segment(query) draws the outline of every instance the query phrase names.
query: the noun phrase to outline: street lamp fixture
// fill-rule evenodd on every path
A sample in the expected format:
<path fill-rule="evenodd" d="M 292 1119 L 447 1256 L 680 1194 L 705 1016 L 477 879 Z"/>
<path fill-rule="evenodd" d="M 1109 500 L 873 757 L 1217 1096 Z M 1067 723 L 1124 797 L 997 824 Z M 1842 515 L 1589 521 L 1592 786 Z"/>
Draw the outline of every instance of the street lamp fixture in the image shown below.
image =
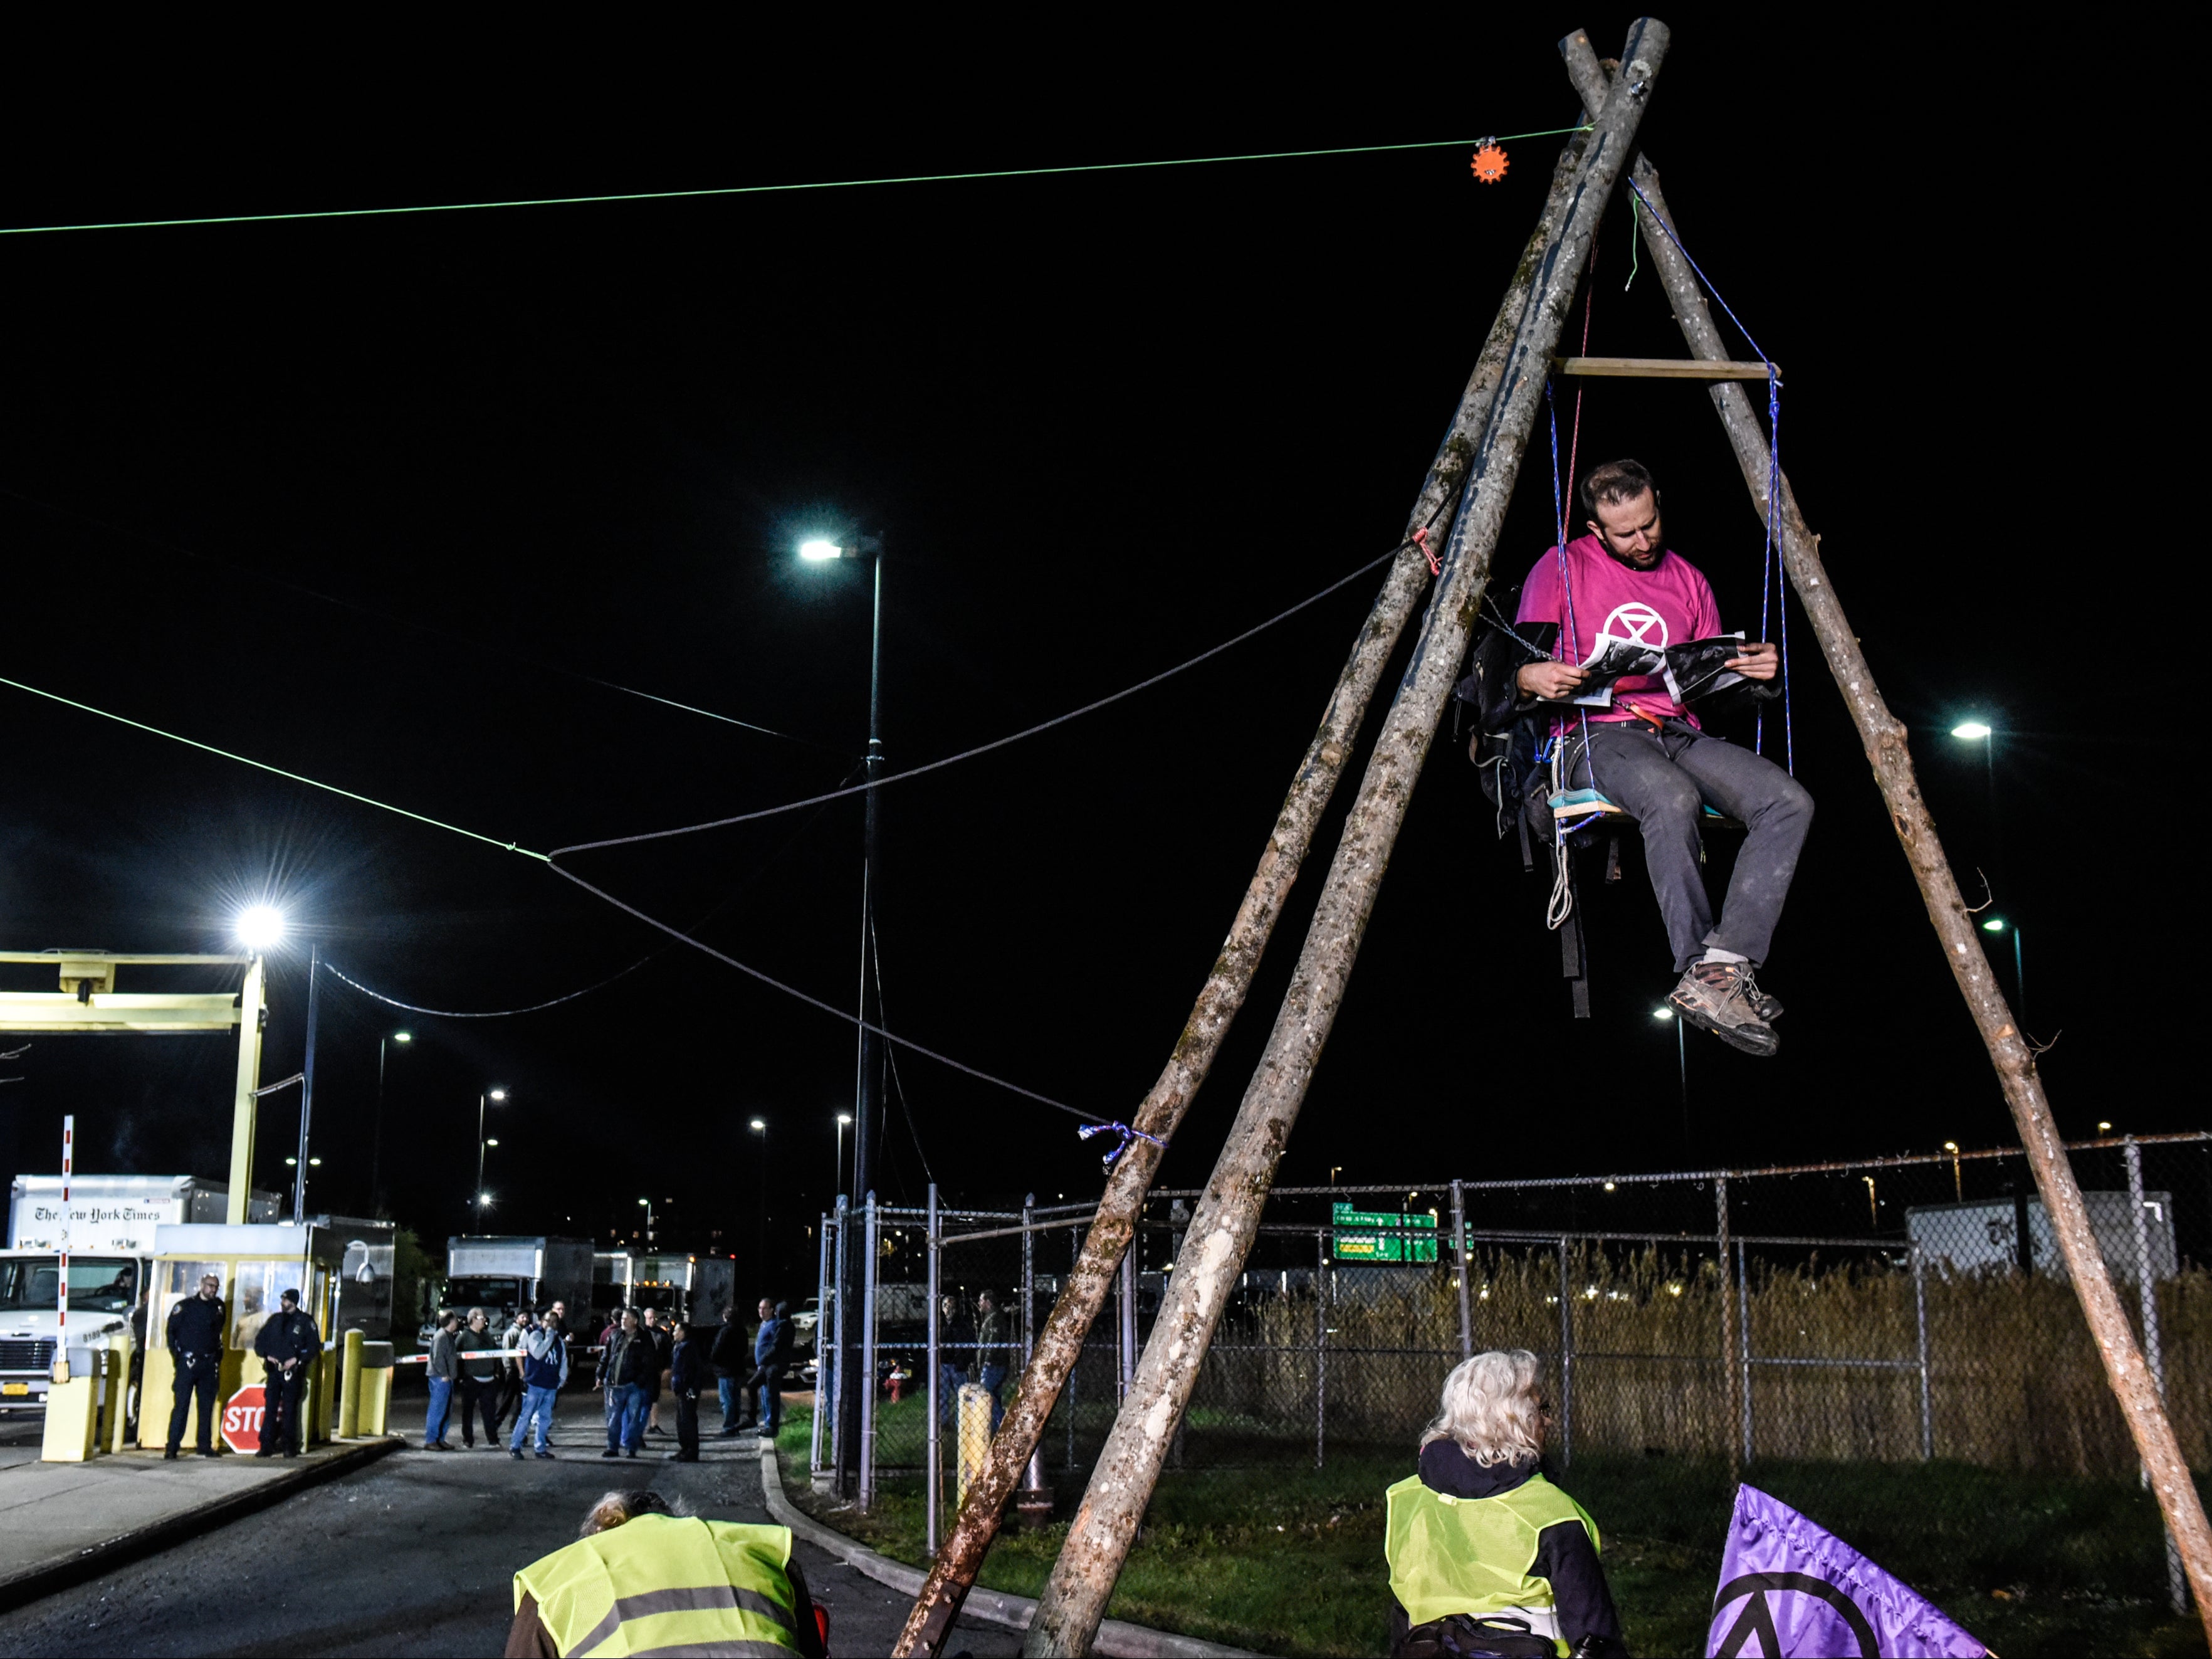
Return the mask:
<path fill-rule="evenodd" d="M 1969 720 L 1952 729 L 1951 735 L 1955 738 L 1966 741 L 1985 741 L 1993 735 L 1993 729 L 1985 723 Z"/>
<path fill-rule="evenodd" d="M 750 1119 L 749 1125 L 751 1131 L 757 1133 L 764 1133 L 768 1126 L 764 1119 L 757 1117 Z"/>
<path fill-rule="evenodd" d="M 2111 1132 L 2114 1125 L 2110 1120 L 2100 1120 L 2097 1125 L 2097 1130 L 2100 1134 L 2107 1134 Z"/>
<path fill-rule="evenodd" d="M 1674 1018 L 1672 1009 L 1662 1007 L 1653 1009 L 1652 1017 L 1663 1022 Z"/>
<path fill-rule="evenodd" d="M 284 914 L 274 906 L 262 904 L 248 906 L 239 914 L 234 925 L 237 938 L 246 948 L 258 954 L 274 948 L 283 938 L 286 930 Z"/>
<path fill-rule="evenodd" d="M 2003 932 L 2008 925 L 2002 918 L 1997 917 L 1990 917 L 1981 924 L 1983 930 L 1995 934 Z"/>

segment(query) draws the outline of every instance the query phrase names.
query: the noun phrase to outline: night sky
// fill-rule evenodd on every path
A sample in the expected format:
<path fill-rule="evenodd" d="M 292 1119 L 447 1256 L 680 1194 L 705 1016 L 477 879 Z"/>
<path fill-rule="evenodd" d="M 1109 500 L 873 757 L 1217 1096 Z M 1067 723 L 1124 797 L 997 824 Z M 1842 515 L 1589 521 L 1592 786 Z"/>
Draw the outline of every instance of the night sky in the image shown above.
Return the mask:
<path fill-rule="evenodd" d="M 866 566 L 799 564 L 803 535 L 870 531 L 885 539 L 884 731 L 893 772 L 1047 717 L 1168 667 L 1310 595 L 1394 544 L 1542 199 L 1559 139 L 1516 141 L 1503 185 L 1473 183 L 1463 149 L 814 192 L 0 238 L 9 306 L 0 461 L 9 677 L 538 851 L 767 807 L 846 780 L 866 735 Z M 2142 723 L 2117 714 L 2062 631 L 2139 603 L 2091 584 L 2147 546 L 2164 492 L 2122 401 L 2081 380 L 2095 342 L 2069 299 L 2100 290 L 2154 189 L 2116 146 L 2066 146 L 2033 101 L 1973 97 L 2048 63 L 1923 15 L 1903 34 L 1672 14 L 1675 43 L 1644 131 L 1688 246 L 1786 372 L 1782 453 L 1963 876 L 2025 927 L 2027 1019 L 2064 1131 L 2197 1128 L 2202 1094 L 2175 1092 L 2166 957 L 2199 912 L 2148 712 L 2179 698 L 2178 668 L 2140 664 Z M 0 945 L 220 950 L 240 904 L 273 896 L 295 922 L 274 973 L 265 1079 L 298 1069 L 310 941 L 349 975 L 400 1001 L 465 1011 L 526 1005 L 636 970 L 549 1013 L 467 1022 L 398 1014 L 331 981 L 322 997 L 312 1209 L 368 1206 L 380 1034 L 416 1033 L 386 1077 L 381 1168 L 391 1213 L 434 1241 L 466 1225 L 479 1089 L 495 1083 L 493 1224 L 611 1236 L 654 1199 L 666 1240 L 750 1254 L 768 1191 L 772 1278 L 796 1278 L 854 1086 L 853 1032 L 599 904 L 535 863 L 1 687 Z M 842 69 L 816 83 L 723 41 L 562 42 L 559 73 L 526 78 L 482 40 L 417 67 L 398 41 L 366 48 L 343 81 L 246 80 L 208 40 L 173 44 L 214 77 L 180 86 L 151 40 L 132 73 L 15 102 L 9 224 L 644 191 L 1386 143 L 1567 125 L 1577 110 L 1552 42 L 1578 22 L 1613 52 L 1630 14 L 1528 11 L 1365 51 L 1309 40 L 1263 72 L 1241 38 L 1101 47 L 1078 88 L 1051 65 L 927 42 L 951 68 Z M 1796 757 L 1820 811 L 1765 982 L 1790 1005 L 1772 1062 L 1691 1034 L 1692 1144 L 1683 1146 L 1664 936 L 1637 861 L 1620 888 L 1588 882 L 1595 1018 L 1574 1022 L 1535 876 L 1494 836 L 1462 745 L 1436 745 L 1281 1180 L 1411 1180 L 1763 1162 L 2003 1143 L 2010 1123 L 1802 612 L 1791 611 Z M 1036 740 L 884 791 L 879 935 L 891 1028 L 1085 1110 L 1125 1118 L 1161 1068 L 1213 956 L 1378 577 L 1173 681 Z M 848 1004 L 857 978 L 860 805 L 850 800 L 729 830 L 577 857 L 585 877 L 818 997 Z M 37 1040 L 0 1094 L 8 1168 L 52 1170 L 62 1113 L 76 1113 L 82 1170 L 225 1174 L 232 1047 L 210 1038 Z M 903 1053 L 882 1144 L 881 1190 L 978 1201 L 1095 1192 L 1099 1156 L 1063 1115 Z M 1582 463 L 1637 455 L 1662 480 L 1669 543 L 1711 576 L 1729 625 L 1756 628 L 1762 530 L 1700 387 L 1601 381 L 1581 406 Z M 1229 1046 L 1165 1165 L 1170 1184 L 1201 1182 L 1273 1016 L 1358 774 L 1352 769 Z M 1599 246 L 1593 352 L 1680 356 L 1661 287 L 1615 204 Z M 1496 563 L 1501 601 L 1549 544 L 1551 473 L 1540 424 Z M 2069 131 L 2118 125 L 2100 88 L 2118 40 L 2070 39 Z M 266 1104 L 257 1180 L 285 1183 L 297 1095 Z M 1948 729 L 1972 715 L 1998 728 L 1993 772 Z M 772 737 L 614 689 L 629 686 L 773 729 Z"/>

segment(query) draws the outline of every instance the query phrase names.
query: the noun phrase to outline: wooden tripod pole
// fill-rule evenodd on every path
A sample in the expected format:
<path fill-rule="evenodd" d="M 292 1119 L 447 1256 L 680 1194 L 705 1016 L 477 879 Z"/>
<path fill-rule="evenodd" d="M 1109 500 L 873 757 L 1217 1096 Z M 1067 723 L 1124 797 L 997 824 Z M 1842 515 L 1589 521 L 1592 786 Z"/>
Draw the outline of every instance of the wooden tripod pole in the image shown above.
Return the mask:
<path fill-rule="evenodd" d="M 1206 1077 L 1237 1011 L 1352 750 L 1381 674 L 1431 578 L 1425 553 L 1408 545 L 1390 571 L 1331 694 L 1322 723 L 1297 769 L 1227 938 L 1164 1070 L 1133 1120 L 1135 1128 L 1164 1142 L 1170 1138 Z M 939 1654 L 1012 1494 L 1115 1279 L 1164 1150 L 1157 1141 L 1133 1138 L 1113 1168 L 1076 1265 L 1042 1330 L 988 1456 L 937 1557 L 894 1650 L 900 1656 Z M 1557 163 L 1551 191 L 1407 523 L 1407 536 L 1426 527 L 1428 546 L 1440 550 L 1453 525 L 1472 460 L 1483 443 L 1509 359 L 1514 352 L 1534 284 L 1565 223 L 1589 137 L 1572 135 Z"/>
<path fill-rule="evenodd" d="M 2212 1530 L 2162 1402 L 2109 1275 L 2038 1073 L 2034 1054 L 1997 986 L 1917 785 L 1905 729 L 1883 701 L 1824 565 L 1817 537 L 1809 531 L 1784 476 L 1778 522 L 1785 566 L 1854 721 L 1915 881 L 2010 1108 L 2085 1318 L 2212 1638 Z M 1693 357 L 1718 361 L 1728 357 L 1694 273 L 1669 234 L 1673 223 L 1650 158 L 1638 155 L 1632 174 L 1650 207 L 1638 206 L 1646 242 Z M 1767 512 L 1770 456 L 1749 400 L 1740 384 L 1720 381 L 1710 390 L 1760 514 Z M 1561 43 L 1571 79 L 1588 107 L 1602 107 L 1610 87 L 1586 37 L 1577 33 Z"/>
<path fill-rule="evenodd" d="M 1242 1272 L 1273 1176 L 1337 1013 L 1396 835 L 1464 654 L 1526 442 L 1542 400 L 1547 361 L 1558 342 L 1606 201 L 1620 176 L 1668 40 L 1665 25 L 1647 18 L 1632 27 L 1625 55 L 1636 95 L 1615 97 L 1594 124 L 1555 241 L 1540 254 L 1492 414 L 1470 467 L 1466 502 L 1446 553 L 1437 589 L 1352 806 L 1285 1001 L 1192 1223 L 1148 1343 L 1042 1598 L 1024 1644 L 1025 1655 L 1075 1655 L 1089 1650 L 1229 1296 Z"/>

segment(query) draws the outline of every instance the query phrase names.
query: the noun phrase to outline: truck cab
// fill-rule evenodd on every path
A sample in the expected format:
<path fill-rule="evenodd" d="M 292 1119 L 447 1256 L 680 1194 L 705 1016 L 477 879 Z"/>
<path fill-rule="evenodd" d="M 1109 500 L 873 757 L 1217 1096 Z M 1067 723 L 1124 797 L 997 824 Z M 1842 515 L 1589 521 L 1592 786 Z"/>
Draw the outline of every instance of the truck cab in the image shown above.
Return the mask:
<path fill-rule="evenodd" d="M 60 1260 L 52 1253 L 0 1252 L 0 1411 L 44 1406 L 56 1357 Z M 75 1255 L 70 1260 L 68 1337 L 71 1347 L 106 1348 L 128 1326 L 147 1279 L 148 1265 L 145 1258 L 116 1255 Z"/>

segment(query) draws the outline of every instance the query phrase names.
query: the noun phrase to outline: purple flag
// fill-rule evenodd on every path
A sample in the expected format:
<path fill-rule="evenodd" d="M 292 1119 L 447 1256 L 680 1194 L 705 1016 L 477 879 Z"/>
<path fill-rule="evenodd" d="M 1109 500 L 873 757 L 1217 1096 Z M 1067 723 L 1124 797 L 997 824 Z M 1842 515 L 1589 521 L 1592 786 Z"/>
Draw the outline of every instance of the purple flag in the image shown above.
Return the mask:
<path fill-rule="evenodd" d="M 1767 1494 L 1744 1485 L 1739 1487 L 1705 1650 L 1707 1659 L 1983 1659 L 1985 1646 L 1927 1600 L 1848 1545 Z"/>

